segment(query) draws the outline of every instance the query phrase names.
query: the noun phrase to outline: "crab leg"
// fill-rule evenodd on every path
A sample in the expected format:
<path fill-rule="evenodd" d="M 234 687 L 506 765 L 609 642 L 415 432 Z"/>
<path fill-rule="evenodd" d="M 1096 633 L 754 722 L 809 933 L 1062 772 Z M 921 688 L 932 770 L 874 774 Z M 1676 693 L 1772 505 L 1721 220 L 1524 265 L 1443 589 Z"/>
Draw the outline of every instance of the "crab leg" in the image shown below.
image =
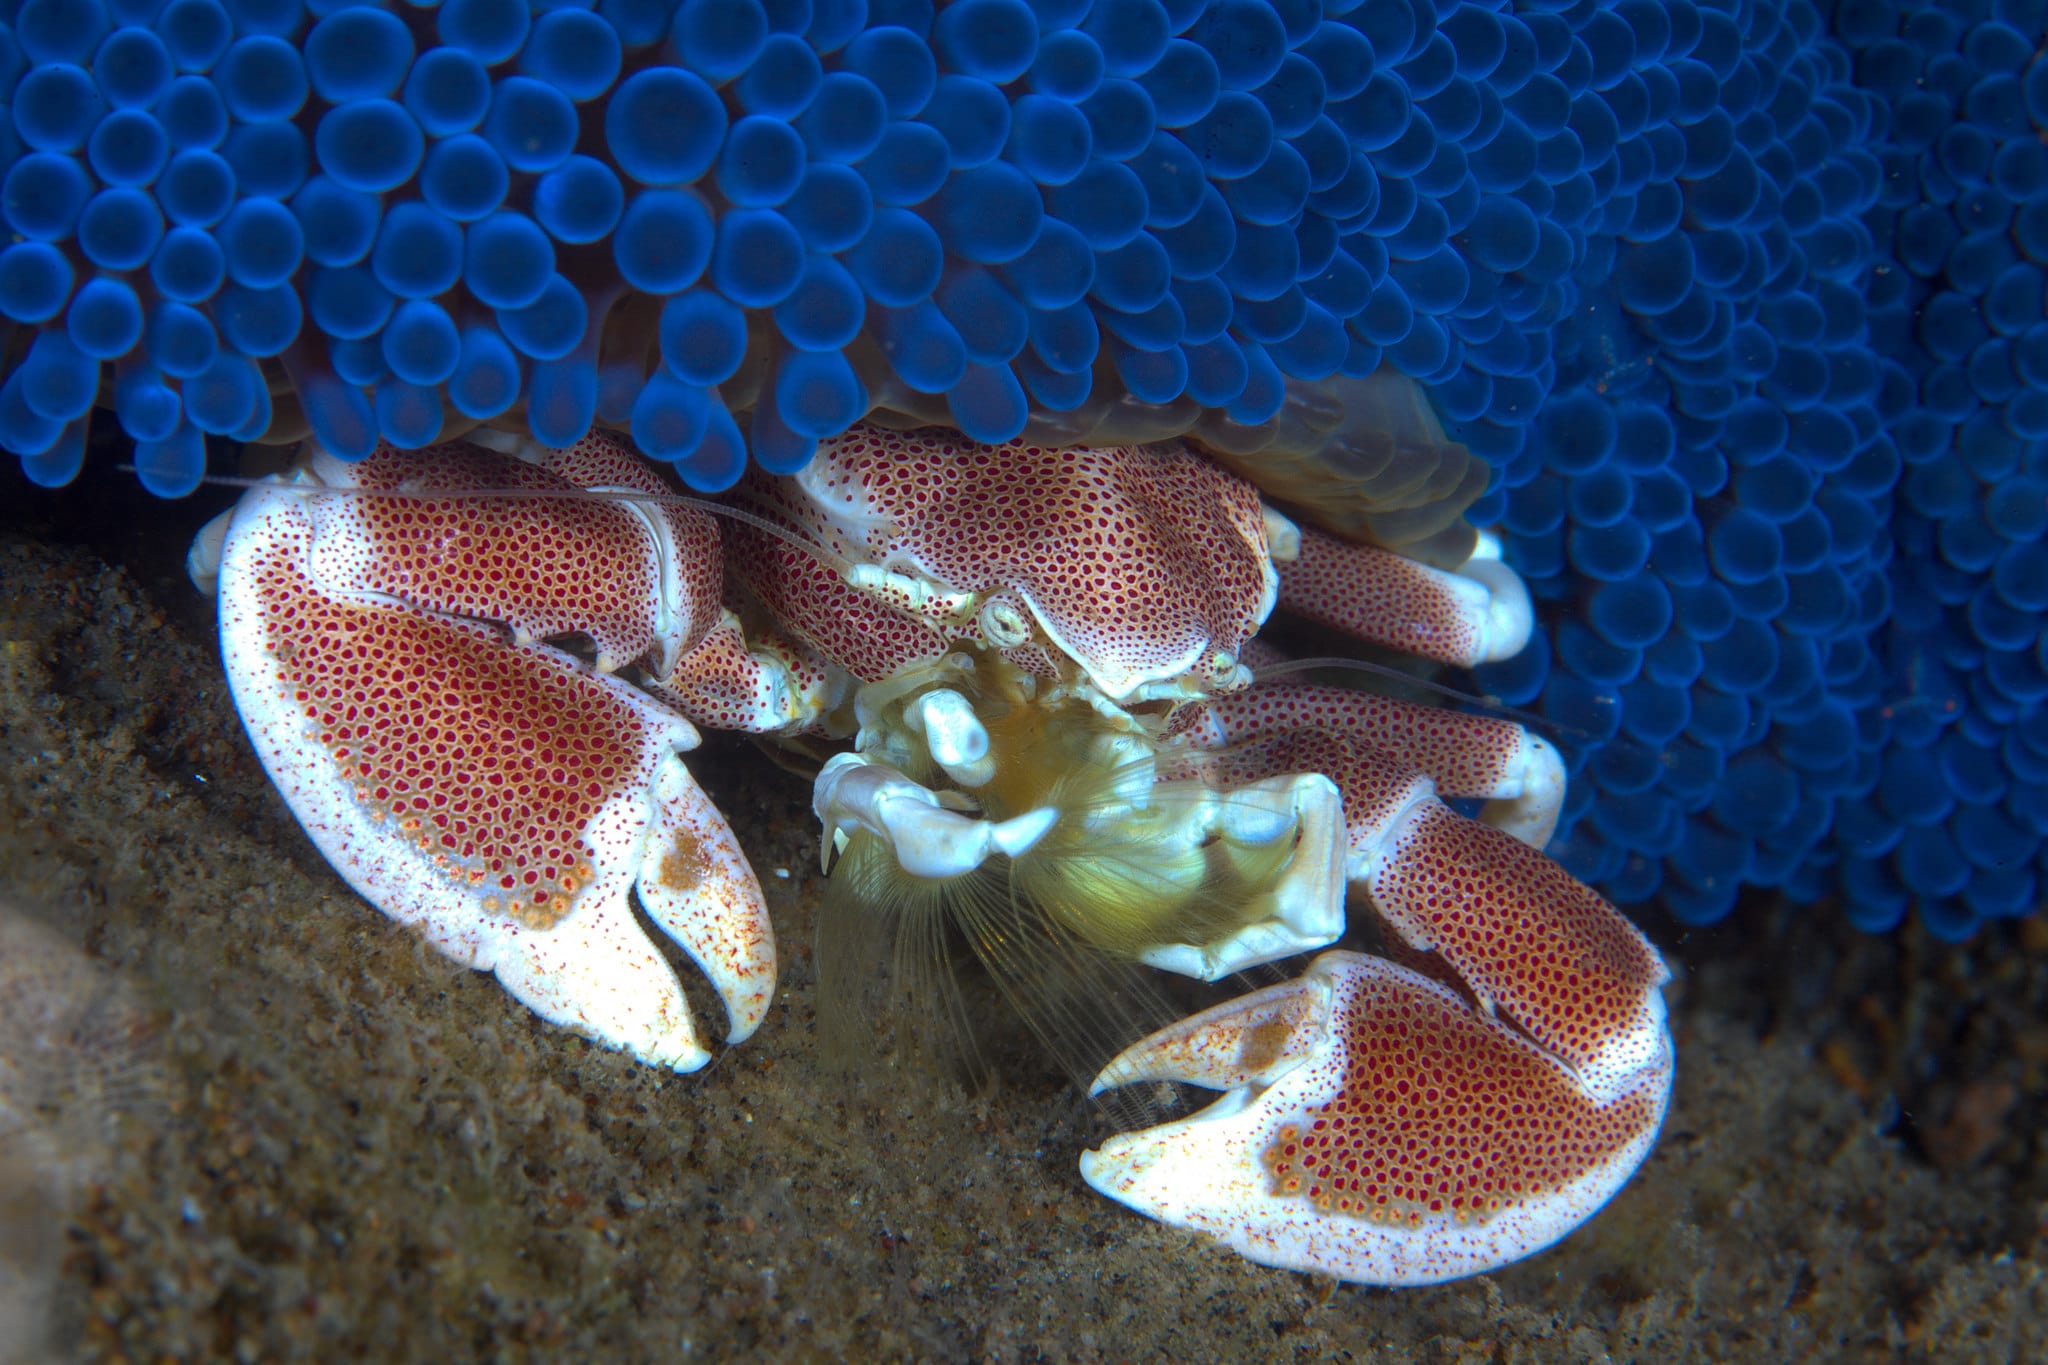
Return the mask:
<path fill-rule="evenodd" d="M 1302 980 L 1222 1006 L 1142 1041 L 1103 1071 L 1098 1088 L 1165 1078 L 1227 1089 L 1226 1099 L 1188 1120 L 1117 1137 L 1084 1159 L 1083 1174 L 1101 1191 L 1159 1219 L 1212 1232 L 1255 1260 L 1378 1283 L 1429 1283 L 1502 1265 L 1548 1245 L 1594 1212 L 1646 1156 L 1668 1100 L 1673 1065 L 1660 988 L 1669 975 L 1650 943 L 1616 909 L 1527 844 L 1443 806 L 1429 773 L 1336 730 L 1292 729 L 1255 707 L 1230 750 L 1175 757 L 1219 784 L 1280 772 L 1325 772 L 1341 789 L 1349 838 L 1348 876 L 1419 964 L 1464 988 L 1385 960 L 1326 953 Z"/>
<path fill-rule="evenodd" d="M 1609 1074 L 1631 1072 L 1665 1046 L 1661 998 L 1656 991 L 1669 976 L 1652 946 L 1625 916 L 1534 848 L 1500 830 L 1458 814 L 1443 804 L 1428 772 L 1338 730 L 1281 728 L 1266 721 L 1267 733 L 1216 753 L 1182 752 L 1167 773 L 1184 765 L 1215 784 L 1233 786 L 1286 773 L 1311 772 L 1328 775 L 1341 794 L 1349 844 L 1347 875 L 1353 889 L 1363 894 L 1411 949 L 1439 955 L 1489 1011 L 1503 1004 L 1518 1027 L 1558 1056 L 1598 1092 Z M 1560 976 L 1545 964 L 1551 960 L 1570 964 Z"/>
<path fill-rule="evenodd" d="M 1206 750 L 1260 741 L 1277 734 L 1308 729 L 1339 736 L 1371 736 L 1371 745 L 1428 773 L 1441 796 L 1486 800 L 1480 819 L 1536 848 L 1544 848 L 1557 823 L 1567 777 L 1556 747 L 1512 722 L 1426 706 L 1343 687 L 1278 683 L 1210 698 L 1174 713 L 1173 732 L 1179 742 Z"/>
<path fill-rule="evenodd" d="M 265 768 L 326 858 L 369 900 L 464 965 L 495 972 L 508 991 L 545 1017 L 661 1065 L 689 1071 L 708 1060 L 673 972 L 635 921 L 627 897 L 636 884 L 646 912 L 697 961 L 724 1000 L 734 1042 L 759 1026 L 773 988 L 774 948 L 760 889 L 725 824 L 675 756 L 698 742 L 691 722 L 654 699 L 534 637 L 577 628 L 595 640 L 601 663 L 673 652 L 693 633 L 669 567 L 637 557 L 662 536 L 622 503 L 347 496 L 308 482 L 258 489 L 242 501 L 222 537 L 217 572 L 223 647 L 231 689 Z M 382 452 L 358 466 L 311 461 L 327 478 L 394 490 L 419 476 L 487 487 L 566 486 L 478 449 L 419 466 Z M 614 557 L 624 578 L 594 579 L 586 597 L 563 600 L 555 569 L 571 563 L 604 569 Z M 465 616 L 505 621 L 505 632 Z"/>
<path fill-rule="evenodd" d="M 1268 532 L 1279 581 L 1279 605 L 1285 610 L 1380 645 L 1439 662 L 1465 667 L 1509 658 L 1526 646 L 1534 624 L 1530 599 L 1518 576 L 1498 559 L 1498 543 L 1483 535 L 1471 558 L 1455 571 L 1436 570 L 1388 551 L 1342 541 L 1310 527 L 1300 527 L 1297 541 Z M 1269 512 L 1269 524 L 1282 520 Z"/>
<path fill-rule="evenodd" d="M 799 646 L 774 634 L 750 640 L 733 611 L 723 609 L 716 624 L 676 664 L 668 676 L 645 683 L 646 689 L 709 728 L 788 736 L 801 732 L 829 708 L 833 698 L 832 680 L 821 662 Z"/>

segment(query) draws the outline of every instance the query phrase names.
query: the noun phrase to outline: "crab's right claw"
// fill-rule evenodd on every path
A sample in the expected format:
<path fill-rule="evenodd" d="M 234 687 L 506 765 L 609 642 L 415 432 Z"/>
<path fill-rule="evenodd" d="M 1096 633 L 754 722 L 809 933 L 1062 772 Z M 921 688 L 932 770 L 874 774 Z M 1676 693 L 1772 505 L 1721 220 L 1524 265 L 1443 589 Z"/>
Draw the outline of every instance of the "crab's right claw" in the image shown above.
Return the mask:
<path fill-rule="evenodd" d="M 1255 1262 L 1373 1284 L 1420 1286 L 1492 1270 L 1549 1246 L 1596 1212 L 1647 1157 L 1668 1104 L 1672 1075 L 1669 1044 L 1656 1048 L 1639 1073 L 1597 1100 L 1565 1065 L 1443 984 L 1392 962 L 1347 952 L 1319 956 L 1301 978 L 1223 1004 L 1154 1034 L 1117 1057 L 1094 1082 L 1096 1092 L 1141 1081 L 1174 1080 L 1226 1091 L 1222 1099 L 1189 1118 L 1116 1136 L 1081 1158 L 1081 1173 L 1098 1191 L 1162 1221 L 1212 1235 Z"/>
<path fill-rule="evenodd" d="M 677 756 L 699 742 L 688 718 L 617 677 L 537 638 L 581 621 L 574 591 L 549 595 L 548 565 L 601 563 L 606 548 L 632 570 L 592 576 L 652 619 L 642 627 L 628 611 L 598 614 L 588 631 L 624 660 L 661 652 L 661 596 L 634 595 L 674 566 L 644 560 L 620 505 L 397 497 L 412 472 L 493 488 L 535 488 L 541 476 L 472 450 L 442 449 L 431 463 L 382 452 L 351 467 L 314 455 L 291 484 L 260 484 L 194 548 L 194 578 L 218 585 L 225 674 L 259 759 L 293 813 L 333 867 L 369 901 L 459 963 L 493 973 L 509 993 L 545 1018 L 654 1064 L 688 1072 L 710 1061 L 675 971 L 633 913 L 633 893 L 649 919 L 700 966 L 726 1006 L 731 1043 L 752 1034 L 770 1005 L 775 971 L 773 938 L 760 888 L 727 824 Z M 491 510 L 516 524 L 528 574 L 465 572 L 473 544 L 493 545 Z M 389 496 L 349 499 L 349 487 L 375 488 Z"/>

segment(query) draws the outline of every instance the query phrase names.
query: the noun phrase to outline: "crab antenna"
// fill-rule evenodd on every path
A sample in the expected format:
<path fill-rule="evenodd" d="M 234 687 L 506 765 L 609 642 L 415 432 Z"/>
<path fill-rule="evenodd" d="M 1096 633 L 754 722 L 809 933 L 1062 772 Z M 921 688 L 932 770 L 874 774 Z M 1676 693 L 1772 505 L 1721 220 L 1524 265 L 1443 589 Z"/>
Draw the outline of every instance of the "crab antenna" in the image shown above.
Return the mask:
<path fill-rule="evenodd" d="M 1507 705 L 1496 698 L 1478 695 L 1380 663 L 1363 659 L 1327 656 L 1287 660 L 1257 668 L 1252 676 L 1255 685 L 1297 673 L 1320 669 L 1338 669 L 1364 673 L 1418 687 L 1449 699 L 1477 707 L 1492 715 L 1515 721 L 1527 727 L 1587 740 L 1592 736 L 1580 728 L 1562 724 L 1550 718 Z"/>
<path fill-rule="evenodd" d="M 852 578 L 854 567 L 852 562 L 826 547 L 809 540 L 793 530 L 753 513 L 724 504 L 677 495 L 664 495 L 659 499 L 643 499 L 689 506 L 713 515 L 726 517 L 754 527 L 813 557 L 845 578 Z"/>

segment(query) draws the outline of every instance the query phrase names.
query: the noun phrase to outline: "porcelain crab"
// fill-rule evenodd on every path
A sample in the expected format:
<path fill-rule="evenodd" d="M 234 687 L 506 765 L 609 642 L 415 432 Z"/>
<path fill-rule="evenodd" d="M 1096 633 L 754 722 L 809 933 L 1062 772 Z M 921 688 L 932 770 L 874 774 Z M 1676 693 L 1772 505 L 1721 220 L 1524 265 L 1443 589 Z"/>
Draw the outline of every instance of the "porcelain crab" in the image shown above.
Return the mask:
<path fill-rule="evenodd" d="M 1673 1069 L 1656 950 L 1617 910 L 1541 855 L 1562 799 L 1563 769 L 1550 745 L 1508 722 L 1266 675 L 1258 631 L 1276 605 L 1392 648 L 1466 666 L 1520 649 L 1530 607 L 1515 575 L 1485 550 L 1451 573 L 1293 525 L 1245 482 L 1179 445 L 1114 450 L 972 445 L 947 434 L 855 428 L 794 476 L 747 475 L 714 521 L 607 436 L 555 451 L 494 431 L 420 455 L 383 449 L 353 465 L 310 447 L 287 478 L 256 487 L 194 547 L 194 577 L 216 590 L 229 683 L 263 764 L 323 854 L 368 899 L 548 1018 L 656 1064 L 691 1071 L 709 1058 L 675 978 L 633 917 L 631 899 L 700 966 L 725 1003 L 732 1044 L 760 1025 L 774 986 L 774 943 L 758 884 L 732 834 L 680 761 L 703 726 L 853 739 L 819 771 L 814 800 L 835 872 L 937 890 L 988 878 L 1036 906 L 1055 938 L 1208 981 L 1331 945 L 1345 932 L 1347 900 L 1383 922 L 1385 955 L 1326 950 L 1295 979 L 1231 1000 L 1136 1041 L 1101 1068 L 1094 1090 L 1171 1080 L 1225 1092 L 1198 1114 L 1114 1135 L 1081 1162 L 1092 1186 L 1146 1214 L 1215 1236 L 1254 1260 L 1372 1283 L 1424 1284 L 1498 1267 L 1551 1243 L 1592 1214 L 1648 1154 L 1668 1101 Z M 1485 803 L 1474 820 L 1441 799 Z"/>

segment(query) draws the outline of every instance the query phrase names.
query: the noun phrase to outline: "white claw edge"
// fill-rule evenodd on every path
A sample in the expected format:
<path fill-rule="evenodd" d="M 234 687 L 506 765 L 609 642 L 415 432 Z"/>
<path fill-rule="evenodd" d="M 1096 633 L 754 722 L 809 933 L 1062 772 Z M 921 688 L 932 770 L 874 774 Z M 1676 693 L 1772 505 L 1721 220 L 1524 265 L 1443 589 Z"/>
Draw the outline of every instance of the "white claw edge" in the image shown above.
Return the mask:
<path fill-rule="evenodd" d="M 1471 662 L 1477 664 L 1502 661 L 1516 656 L 1527 646 L 1533 632 L 1533 606 L 1526 587 L 1517 573 L 1503 562 L 1501 541 L 1490 533 L 1482 532 L 1470 558 L 1455 571 L 1454 577 L 1466 580 L 1480 591 L 1461 593 L 1472 598 L 1472 609 L 1478 632 Z"/>
<path fill-rule="evenodd" d="M 1269 559 L 1275 563 L 1290 563 L 1298 560 L 1301 550 L 1301 532 L 1296 524 L 1262 500 L 1261 512 Z"/>
<path fill-rule="evenodd" d="M 217 595 L 219 576 L 227 533 L 234 516 L 232 508 L 207 522 L 199 531 L 187 553 L 185 567 L 188 576 L 202 596 L 212 598 Z"/>
<path fill-rule="evenodd" d="M 1556 830 L 1567 785 L 1567 772 L 1559 751 L 1547 740 L 1523 730 L 1520 736 L 1518 749 L 1509 761 L 1507 775 L 1499 794 L 1490 799 L 1481 810 L 1480 819 L 1532 848 L 1543 850 Z"/>

